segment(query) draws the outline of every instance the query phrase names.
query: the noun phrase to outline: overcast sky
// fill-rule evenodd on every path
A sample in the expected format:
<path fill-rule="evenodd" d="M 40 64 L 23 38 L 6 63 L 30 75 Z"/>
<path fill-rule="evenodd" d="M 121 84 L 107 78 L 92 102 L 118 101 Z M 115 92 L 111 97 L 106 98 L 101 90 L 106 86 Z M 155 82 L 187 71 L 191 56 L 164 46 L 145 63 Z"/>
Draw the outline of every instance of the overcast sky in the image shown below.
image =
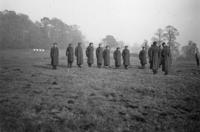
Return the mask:
<path fill-rule="evenodd" d="M 106 35 L 110 34 L 114 36 L 118 40 L 124 40 L 127 44 L 142 43 L 145 39 L 150 40 L 150 39 L 158 28 L 163 28 L 168 25 L 172 25 L 176 27 L 179 31 L 180 35 L 176 40 L 182 44 L 187 44 L 188 40 L 192 40 L 199 44 L 200 44 L 200 0 L 0 0 L 0 10 L 2 11 L 6 9 L 9 10 L 13 10 L 19 13 L 23 13 L 29 15 L 30 19 L 34 21 L 39 20 L 45 16 L 51 18 L 56 17 L 62 20 L 68 24 L 75 24 L 79 25 L 82 32 L 86 37 L 87 40 L 97 43 Z"/>

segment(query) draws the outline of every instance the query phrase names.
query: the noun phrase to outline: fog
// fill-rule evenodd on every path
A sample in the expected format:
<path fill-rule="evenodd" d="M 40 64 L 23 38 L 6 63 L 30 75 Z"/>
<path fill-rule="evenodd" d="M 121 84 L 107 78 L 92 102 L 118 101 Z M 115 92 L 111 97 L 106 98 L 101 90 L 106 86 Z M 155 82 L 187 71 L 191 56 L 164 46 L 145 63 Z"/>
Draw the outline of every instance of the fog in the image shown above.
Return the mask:
<path fill-rule="evenodd" d="M 91 41 L 95 43 L 99 43 L 106 35 L 113 35 L 118 40 L 123 40 L 127 44 L 132 45 L 136 44 L 141 44 L 145 39 L 150 40 L 158 28 L 164 28 L 168 25 L 172 25 L 177 28 L 180 33 L 179 37 L 177 37 L 177 41 L 183 45 L 187 44 L 190 39 L 200 45 L 200 37 L 199 39 L 200 31 L 200 4 L 199 0 L 41 0 L 0 0 L 0 10 L 13 10 L 19 13 L 24 13 L 30 16 L 31 20 L 35 21 L 40 19 L 45 16 L 51 18 L 56 17 L 62 20 L 68 24 L 76 24 L 80 26 L 80 29 L 88 41 Z"/>

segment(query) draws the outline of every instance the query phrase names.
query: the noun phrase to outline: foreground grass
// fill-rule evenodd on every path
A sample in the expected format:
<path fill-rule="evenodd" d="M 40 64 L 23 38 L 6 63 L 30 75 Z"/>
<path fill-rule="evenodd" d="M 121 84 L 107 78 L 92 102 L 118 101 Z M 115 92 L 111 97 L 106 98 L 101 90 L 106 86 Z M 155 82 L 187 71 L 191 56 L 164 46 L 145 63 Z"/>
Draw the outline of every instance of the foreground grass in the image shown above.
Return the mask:
<path fill-rule="evenodd" d="M 90 69 L 85 65 L 80 69 L 75 66 L 71 69 L 66 68 L 66 58 L 63 56 L 60 57 L 60 64 L 57 70 L 52 70 L 49 64 L 50 61 L 48 52 L 42 53 L 34 53 L 30 51 L 6 50 L 8 51 L 1 51 L 0 56 L 1 65 L 0 74 L 0 131 L 10 132 L 17 131 L 21 132 L 25 131 L 32 132 L 64 132 L 80 132 L 84 131 L 93 132 L 133 132 L 148 131 L 193 132 L 200 132 L 200 69 L 195 66 L 194 62 L 176 62 L 173 66 L 171 74 L 165 77 L 161 71 L 157 75 L 153 75 L 151 71 L 147 68 L 143 70 L 138 68 L 139 63 L 136 57 L 131 59 L 132 64 L 129 70 L 109 68 L 105 68 L 99 69 L 94 66 Z"/>

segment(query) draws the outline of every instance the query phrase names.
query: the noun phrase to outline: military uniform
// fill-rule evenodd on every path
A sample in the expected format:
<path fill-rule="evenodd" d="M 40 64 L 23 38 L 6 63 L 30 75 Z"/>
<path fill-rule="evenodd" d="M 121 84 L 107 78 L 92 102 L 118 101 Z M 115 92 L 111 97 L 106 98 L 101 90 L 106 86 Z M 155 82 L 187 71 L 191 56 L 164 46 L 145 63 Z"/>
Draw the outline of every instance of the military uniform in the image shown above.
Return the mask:
<path fill-rule="evenodd" d="M 126 70 L 130 64 L 130 53 L 128 49 L 124 49 L 122 52 L 123 62 L 123 64 L 125 68 Z"/>
<path fill-rule="evenodd" d="M 145 68 L 146 62 L 147 64 L 146 56 L 146 52 L 143 48 L 139 53 L 139 57 L 142 68 Z"/>
<path fill-rule="evenodd" d="M 94 61 L 94 55 L 93 51 L 94 53 L 94 48 L 92 46 L 88 46 L 86 50 L 87 62 L 89 67 L 91 67 Z"/>
<path fill-rule="evenodd" d="M 68 58 L 68 67 L 70 67 L 71 69 L 72 65 L 72 64 L 74 60 L 74 50 L 72 46 L 68 46 L 67 50 L 66 51 L 66 55 Z"/>
<path fill-rule="evenodd" d="M 110 66 L 110 50 L 109 49 L 105 49 L 103 52 L 104 66 Z"/>
<path fill-rule="evenodd" d="M 58 47 L 53 46 L 50 51 L 51 63 L 51 64 L 53 67 L 53 69 L 56 69 L 58 64 L 59 58 L 59 51 Z"/>
<path fill-rule="evenodd" d="M 115 62 L 115 67 L 118 68 L 121 66 L 121 54 L 120 50 L 118 50 L 116 49 L 113 54 L 113 55 Z"/>
<path fill-rule="evenodd" d="M 83 53 L 82 48 L 79 44 L 75 49 L 75 55 L 77 59 L 77 64 L 80 68 L 83 63 Z"/>
<path fill-rule="evenodd" d="M 102 47 L 98 47 L 96 50 L 97 66 L 100 68 L 101 67 L 103 59 L 103 48 Z"/>

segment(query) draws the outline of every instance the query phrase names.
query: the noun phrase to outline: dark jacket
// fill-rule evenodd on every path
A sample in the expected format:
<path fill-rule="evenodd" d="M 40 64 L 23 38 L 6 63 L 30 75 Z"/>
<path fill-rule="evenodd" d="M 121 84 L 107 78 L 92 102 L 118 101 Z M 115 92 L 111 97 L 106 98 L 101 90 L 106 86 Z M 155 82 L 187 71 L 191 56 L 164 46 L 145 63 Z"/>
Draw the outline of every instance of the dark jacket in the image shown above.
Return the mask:
<path fill-rule="evenodd" d="M 127 66 L 130 65 L 130 53 L 128 49 L 124 49 L 122 53 L 123 63 L 123 65 Z"/>
<path fill-rule="evenodd" d="M 145 50 L 141 50 L 139 53 L 139 57 L 141 65 L 143 65 L 147 64 L 146 55 L 146 51 Z"/>
<path fill-rule="evenodd" d="M 161 53 L 162 59 L 162 71 L 167 72 L 169 71 L 171 64 L 171 52 L 169 47 L 168 46 L 164 46 Z"/>
<path fill-rule="evenodd" d="M 83 63 L 83 51 L 81 46 L 77 46 L 75 49 L 75 55 L 77 59 L 77 65 L 82 65 Z"/>
<path fill-rule="evenodd" d="M 150 53 L 150 60 L 152 64 L 152 70 L 158 70 L 159 66 L 159 47 L 155 45 L 154 44 L 151 48 Z"/>
<path fill-rule="evenodd" d="M 68 58 L 68 62 L 73 62 L 74 60 L 74 52 L 73 47 L 69 46 L 66 51 L 66 55 Z"/>
<path fill-rule="evenodd" d="M 89 64 L 93 64 L 94 60 L 94 55 L 93 51 L 94 53 L 94 48 L 92 46 L 88 46 L 86 50 L 87 62 Z"/>
<path fill-rule="evenodd" d="M 102 47 L 98 47 L 96 50 L 96 51 L 97 64 L 102 64 L 103 58 L 103 48 Z"/>
<path fill-rule="evenodd" d="M 53 66 L 57 66 L 59 61 L 59 51 L 58 47 L 52 47 L 50 52 L 51 62 L 52 67 Z"/>
<path fill-rule="evenodd" d="M 104 66 L 110 66 L 110 50 L 109 49 L 105 49 L 103 52 Z"/>
<path fill-rule="evenodd" d="M 115 62 L 115 66 L 121 66 L 121 54 L 120 50 L 115 50 L 113 54 L 113 55 Z"/>

